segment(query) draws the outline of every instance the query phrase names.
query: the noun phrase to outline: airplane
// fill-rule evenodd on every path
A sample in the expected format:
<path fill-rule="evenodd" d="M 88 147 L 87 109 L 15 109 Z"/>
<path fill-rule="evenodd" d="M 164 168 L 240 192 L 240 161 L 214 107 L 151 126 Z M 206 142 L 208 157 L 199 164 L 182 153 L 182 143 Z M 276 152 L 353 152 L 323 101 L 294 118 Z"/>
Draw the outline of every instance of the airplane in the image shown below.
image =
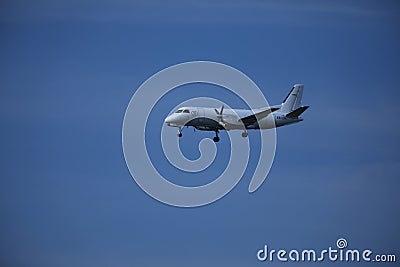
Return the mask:
<path fill-rule="evenodd" d="M 175 112 L 165 118 L 165 123 L 169 126 L 174 127 L 178 127 L 178 137 L 182 137 L 182 128 L 191 126 L 198 130 L 211 131 L 215 132 L 214 142 L 219 142 L 220 139 L 218 135 L 220 130 L 243 130 L 242 137 L 246 138 L 248 135 L 247 130 L 265 129 L 269 129 L 299 122 L 304 120 L 300 116 L 310 106 L 302 106 L 301 103 L 304 85 L 300 84 L 295 84 L 287 96 L 281 104 L 264 108 L 250 110 L 238 109 L 225 109 L 223 104 L 220 109 L 203 107 L 181 107 Z"/>

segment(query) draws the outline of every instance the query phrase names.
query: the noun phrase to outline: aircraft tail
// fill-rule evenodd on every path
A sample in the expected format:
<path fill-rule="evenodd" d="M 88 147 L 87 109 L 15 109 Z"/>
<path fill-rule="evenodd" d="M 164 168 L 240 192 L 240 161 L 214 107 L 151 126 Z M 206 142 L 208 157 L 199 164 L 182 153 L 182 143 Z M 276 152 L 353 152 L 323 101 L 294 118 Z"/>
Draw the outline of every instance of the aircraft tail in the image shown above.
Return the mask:
<path fill-rule="evenodd" d="M 280 110 L 281 111 L 285 113 L 289 113 L 298 109 L 301 107 L 301 102 L 304 85 L 300 84 L 295 84 L 283 102 L 281 107 Z"/>

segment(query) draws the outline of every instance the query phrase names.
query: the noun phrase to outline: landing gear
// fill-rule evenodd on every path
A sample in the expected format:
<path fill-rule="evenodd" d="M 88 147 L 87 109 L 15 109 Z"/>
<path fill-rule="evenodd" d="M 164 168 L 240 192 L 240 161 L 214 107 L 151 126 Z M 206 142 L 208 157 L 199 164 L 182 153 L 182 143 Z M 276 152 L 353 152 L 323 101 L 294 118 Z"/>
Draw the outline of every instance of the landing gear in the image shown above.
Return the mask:
<path fill-rule="evenodd" d="M 242 132 L 242 137 L 245 138 L 249 135 L 248 134 L 247 131 L 243 131 L 245 132 Z"/>
<path fill-rule="evenodd" d="M 177 135 L 179 138 L 182 137 L 182 129 L 180 126 L 178 129 L 178 134 Z"/>
<path fill-rule="evenodd" d="M 215 131 L 216 135 L 213 139 L 214 142 L 219 142 L 220 139 L 218 135 L 218 130 Z"/>

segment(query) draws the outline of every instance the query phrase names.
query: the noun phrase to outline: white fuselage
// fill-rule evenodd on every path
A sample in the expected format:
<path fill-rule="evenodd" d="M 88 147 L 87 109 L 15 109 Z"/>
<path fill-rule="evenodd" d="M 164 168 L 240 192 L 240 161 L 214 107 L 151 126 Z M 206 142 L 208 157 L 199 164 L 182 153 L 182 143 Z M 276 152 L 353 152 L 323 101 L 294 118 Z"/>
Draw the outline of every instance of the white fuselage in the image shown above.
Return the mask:
<path fill-rule="evenodd" d="M 195 127 L 201 130 L 207 130 L 214 131 L 218 129 L 230 130 L 237 129 L 268 129 L 302 121 L 302 119 L 298 118 L 289 118 L 283 113 L 278 110 L 267 115 L 266 117 L 262 118 L 253 124 L 244 125 L 240 118 L 246 117 L 258 112 L 258 110 L 229 109 L 225 109 L 222 116 L 216 113 L 215 108 L 197 107 L 183 107 L 178 110 L 182 112 L 177 113 L 177 112 L 170 115 L 165 119 L 165 123 L 170 126 L 176 127 L 191 126 Z"/>

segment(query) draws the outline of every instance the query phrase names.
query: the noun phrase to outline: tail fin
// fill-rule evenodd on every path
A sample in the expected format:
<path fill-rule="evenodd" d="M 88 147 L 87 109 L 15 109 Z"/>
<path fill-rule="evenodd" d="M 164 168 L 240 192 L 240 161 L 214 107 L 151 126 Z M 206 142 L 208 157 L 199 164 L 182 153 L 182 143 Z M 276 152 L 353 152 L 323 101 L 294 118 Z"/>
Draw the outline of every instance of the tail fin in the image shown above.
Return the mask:
<path fill-rule="evenodd" d="M 281 111 L 285 113 L 288 113 L 293 111 L 301 107 L 301 102 L 304 85 L 300 84 L 295 84 L 283 102 L 280 111 Z"/>

